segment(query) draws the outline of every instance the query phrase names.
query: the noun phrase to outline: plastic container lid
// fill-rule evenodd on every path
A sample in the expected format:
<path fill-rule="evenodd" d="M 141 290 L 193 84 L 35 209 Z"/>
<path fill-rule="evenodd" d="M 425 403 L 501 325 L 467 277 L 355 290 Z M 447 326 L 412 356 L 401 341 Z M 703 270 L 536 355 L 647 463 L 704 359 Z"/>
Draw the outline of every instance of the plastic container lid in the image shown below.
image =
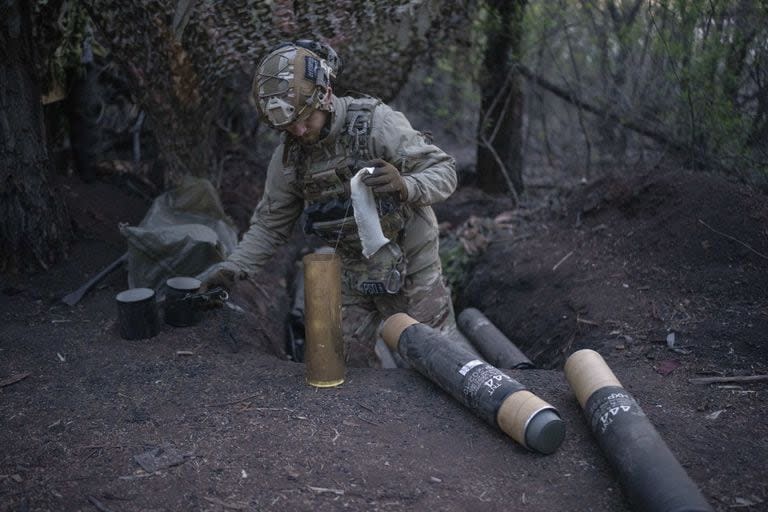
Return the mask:
<path fill-rule="evenodd" d="M 176 290 L 189 291 L 195 290 L 199 289 L 201 285 L 201 281 L 195 278 L 191 277 L 172 277 L 167 280 L 166 283 L 167 286 Z"/>
<path fill-rule="evenodd" d="M 553 409 L 543 409 L 537 413 L 530 419 L 525 432 L 526 445 L 531 449 L 544 454 L 549 454 L 554 453 L 564 440 L 565 434 L 565 423 Z"/>
<path fill-rule="evenodd" d="M 133 288 L 121 292 L 116 295 L 116 299 L 118 302 L 127 303 L 138 302 L 143 301 L 150 298 L 154 296 L 155 294 L 154 290 L 149 288 Z"/>

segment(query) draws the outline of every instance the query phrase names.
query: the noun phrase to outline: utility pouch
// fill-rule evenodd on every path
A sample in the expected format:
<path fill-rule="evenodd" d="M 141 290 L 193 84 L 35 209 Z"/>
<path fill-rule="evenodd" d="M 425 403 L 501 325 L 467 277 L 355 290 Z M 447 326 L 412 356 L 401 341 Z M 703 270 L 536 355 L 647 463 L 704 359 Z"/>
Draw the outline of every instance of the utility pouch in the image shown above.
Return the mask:
<path fill-rule="evenodd" d="M 391 241 L 382 247 L 365 262 L 366 266 L 357 271 L 353 270 L 354 282 L 352 287 L 363 295 L 374 296 L 398 293 L 403 285 L 406 273 L 406 265 L 404 256 L 398 244 Z"/>

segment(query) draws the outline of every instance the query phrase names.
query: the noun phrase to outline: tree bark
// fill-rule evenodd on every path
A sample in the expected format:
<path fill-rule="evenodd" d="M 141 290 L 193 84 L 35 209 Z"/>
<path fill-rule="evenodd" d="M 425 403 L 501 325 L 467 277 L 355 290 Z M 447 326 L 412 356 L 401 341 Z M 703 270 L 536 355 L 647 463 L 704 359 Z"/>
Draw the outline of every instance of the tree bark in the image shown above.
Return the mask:
<path fill-rule="evenodd" d="M 522 23 L 526 0 L 488 0 L 492 15 L 498 16 L 498 20 L 489 27 L 481 74 L 481 118 L 478 128 L 477 176 L 479 188 L 488 193 L 500 193 L 506 190 L 514 196 L 523 191 L 522 170 L 522 126 L 523 96 L 520 77 L 511 69 L 512 57 L 519 54 L 522 35 Z"/>
<path fill-rule="evenodd" d="M 0 0 L 0 220 L 0 270 L 10 272 L 45 268 L 64 254 L 70 234 L 69 220 L 63 200 L 57 195 L 49 182 L 50 164 L 47 151 L 39 83 L 36 74 L 31 22 L 30 3 L 24 0 Z"/>

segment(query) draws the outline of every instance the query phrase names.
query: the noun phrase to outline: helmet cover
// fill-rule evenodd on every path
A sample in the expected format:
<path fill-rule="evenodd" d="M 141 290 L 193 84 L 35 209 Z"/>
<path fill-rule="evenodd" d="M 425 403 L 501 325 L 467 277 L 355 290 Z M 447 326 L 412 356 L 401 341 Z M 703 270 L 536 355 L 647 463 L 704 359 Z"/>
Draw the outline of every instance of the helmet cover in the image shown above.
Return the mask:
<path fill-rule="evenodd" d="M 260 113 L 272 127 L 281 128 L 308 117 L 314 110 L 321 108 L 331 85 L 332 71 L 326 61 L 310 50 L 292 43 L 279 46 L 269 53 L 260 63 L 256 71 L 252 88 L 252 99 Z"/>

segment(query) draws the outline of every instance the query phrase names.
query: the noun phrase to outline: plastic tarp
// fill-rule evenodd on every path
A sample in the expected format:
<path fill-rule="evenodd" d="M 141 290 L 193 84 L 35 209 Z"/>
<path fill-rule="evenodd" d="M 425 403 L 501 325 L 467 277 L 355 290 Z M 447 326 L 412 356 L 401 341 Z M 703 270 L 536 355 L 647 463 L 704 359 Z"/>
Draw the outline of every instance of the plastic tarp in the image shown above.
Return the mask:
<path fill-rule="evenodd" d="M 167 279 L 174 276 L 195 276 L 213 264 L 223 260 L 232 252 L 237 243 L 237 233 L 232 222 L 225 213 L 215 188 L 209 181 L 201 178 L 186 177 L 180 186 L 162 194 L 154 200 L 148 212 L 138 226 L 120 225 L 120 231 L 127 240 L 128 250 L 128 284 L 130 288 L 143 287 L 160 289 Z"/>

